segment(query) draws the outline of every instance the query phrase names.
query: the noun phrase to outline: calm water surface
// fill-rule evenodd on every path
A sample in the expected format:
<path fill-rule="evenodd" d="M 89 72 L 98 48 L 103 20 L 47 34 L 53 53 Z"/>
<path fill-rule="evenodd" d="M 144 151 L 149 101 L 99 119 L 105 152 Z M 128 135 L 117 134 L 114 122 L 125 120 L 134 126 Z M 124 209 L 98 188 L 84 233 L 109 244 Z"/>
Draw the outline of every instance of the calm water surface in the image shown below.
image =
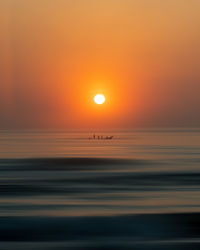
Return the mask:
<path fill-rule="evenodd" d="M 2 249 L 188 249 L 200 247 L 200 157 L 200 130 L 175 130 L 141 130 L 126 132 L 96 132 L 96 135 L 114 135 L 114 140 L 88 140 L 92 133 L 80 132 L 48 132 L 40 131 L 14 132 L 0 131 L 0 237 Z"/>

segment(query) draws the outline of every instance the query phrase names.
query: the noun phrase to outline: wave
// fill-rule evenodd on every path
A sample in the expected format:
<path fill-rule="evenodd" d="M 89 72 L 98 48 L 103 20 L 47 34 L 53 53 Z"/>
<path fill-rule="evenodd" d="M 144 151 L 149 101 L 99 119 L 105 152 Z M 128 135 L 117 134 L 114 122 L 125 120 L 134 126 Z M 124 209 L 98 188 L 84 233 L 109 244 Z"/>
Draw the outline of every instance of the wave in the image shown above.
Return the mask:
<path fill-rule="evenodd" d="M 38 158 L 36 159 L 0 159 L 0 166 L 1 175 L 0 180 L 0 199 L 1 203 L 0 214 L 0 249 L 11 250 L 19 249 L 24 250 L 58 250 L 70 249 L 85 250 L 99 250 L 103 249 L 120 250 L 128 250 L 132 249 L 139 250 L 153 249 L 151 250 L 200 249 L 200 233 L 199 192 L 200 174 L 198 170 L 184 170 L 177 164 L 174 169 L 170 164 L 170 169 L 164 168 L 164 162 L 138 159 L 97 158 Z M 170 211 L 177 211 L 177 213 L 170 213 Z"/>
<path fill-rule="evenodd" d="M 0 217 L 0 242 L 55 242 L 72 242 L 81 243 L 81 246 L 76 243 L 75 248 L 66 248 L 69 249 L 131 249 L 132 246 L 135 249 L 188 249 L 186 248 L 182 248 L 184 244 L 188 246 L 187 242 L 194 246 L 195 242 L 199 247 L 198 239 L 200 235 L 200 229 L 199 225 L 200 221 L 200 213 L 186 213 L 182 214 L 155 214 L 137 215 L 115 216 L 103 216 L 99 217 L 95 216 L 79 217 L 10 217 L 4 218 Z"/>
<path fill-rule="evenodd" d="M 43 158 L 21 159 L 0 159 L 0 170 L 12 170 L 10 169 L 17 170 L 26 170 L 30 169 L 37 170 L 57 170 L 55 171 L 62 170 L 87 170 L 96 167 L 112 166 L 131 165 L 131 166 L 138 165 L 149 164 L 149 162 L 144 160 L 140 160 L 109 158 L 94 158 L 90 157 L 90 158 L 83 157 L 83 158 L 79 157 L 75 157 L 73 158 Z"/>

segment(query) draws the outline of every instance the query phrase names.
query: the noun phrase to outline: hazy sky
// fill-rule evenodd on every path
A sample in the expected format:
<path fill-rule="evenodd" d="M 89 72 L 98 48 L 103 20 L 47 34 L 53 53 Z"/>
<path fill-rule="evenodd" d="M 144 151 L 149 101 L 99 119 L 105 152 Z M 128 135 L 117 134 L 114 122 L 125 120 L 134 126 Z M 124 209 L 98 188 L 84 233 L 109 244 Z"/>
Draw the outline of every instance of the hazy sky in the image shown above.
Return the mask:
<path fill-rule="evenodd" d="M 200 0 L 194 0 L 31 0 L 0 0 L 0 128 L 8 129 L 39 128 L 104 128 L 183 127 L 200 127 Z M 105 94 L 107 100 L 106 104 L 100 107 L 93 103 L 93 96 L 100 92 Z"/>

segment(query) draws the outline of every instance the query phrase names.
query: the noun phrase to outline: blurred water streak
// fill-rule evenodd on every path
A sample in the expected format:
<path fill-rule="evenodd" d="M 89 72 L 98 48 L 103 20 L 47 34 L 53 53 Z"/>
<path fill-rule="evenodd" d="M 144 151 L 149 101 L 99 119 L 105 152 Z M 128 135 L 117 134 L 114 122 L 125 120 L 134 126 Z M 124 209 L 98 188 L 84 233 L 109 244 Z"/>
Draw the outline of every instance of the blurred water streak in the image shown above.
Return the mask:
<path fill-rule="evenodd" d="M 141 130 L 128 132 L 111 132 L 100 131 L 99 135 L 114 135 L 114 140 L 88 140 L 89 134 L 85 132 L 46 132 L 40 131 L 14 132 L 0 131 L 0 249 L 121 249 L 180 249 L 199 248 L 200 226 L 200 130 L 156 130 L 149 131 Z"/>

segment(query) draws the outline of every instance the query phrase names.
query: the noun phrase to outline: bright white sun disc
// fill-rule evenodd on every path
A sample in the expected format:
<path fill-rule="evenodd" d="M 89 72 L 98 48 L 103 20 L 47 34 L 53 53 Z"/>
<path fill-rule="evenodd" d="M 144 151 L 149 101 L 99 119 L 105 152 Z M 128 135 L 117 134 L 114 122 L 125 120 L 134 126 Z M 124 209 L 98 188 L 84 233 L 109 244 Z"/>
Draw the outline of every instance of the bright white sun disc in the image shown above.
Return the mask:
<path fill-rule="evenodd" d="M 105 96 L 101 94 L 97 94 L 94 98 L 94 102 L 97 104 L 103 104 L 105 101 Z"/>

